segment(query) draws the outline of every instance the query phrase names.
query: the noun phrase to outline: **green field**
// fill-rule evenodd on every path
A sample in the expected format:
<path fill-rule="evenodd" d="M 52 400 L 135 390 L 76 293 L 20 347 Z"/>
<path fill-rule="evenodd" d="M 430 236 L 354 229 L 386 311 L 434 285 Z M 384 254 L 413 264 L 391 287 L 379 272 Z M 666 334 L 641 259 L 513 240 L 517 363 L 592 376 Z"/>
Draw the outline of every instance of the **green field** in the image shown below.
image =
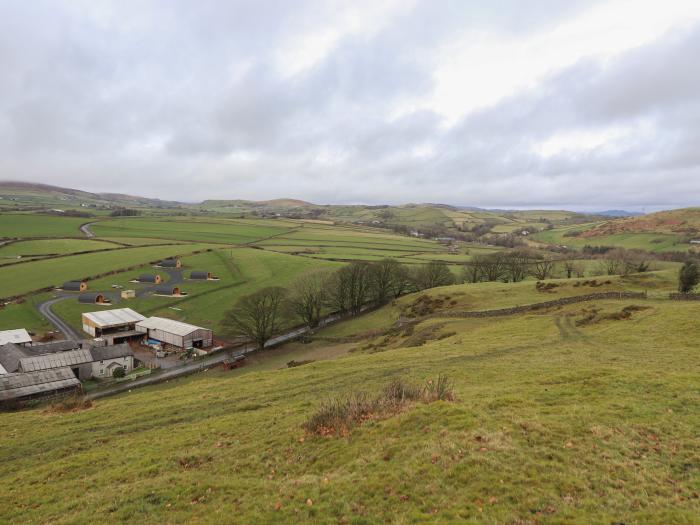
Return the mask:
<path fill-rule="evenodd" d="M 114 243 L 97 240 L 85 239 L 74 239 L 48 239 L 42 240 L 22 241 L 0 246 L 0 258 L 10 257 L 15 258 L 19 256 L 23 257 L 28 256 L 65 254 L 88 251 L 119 248 L 121 246 Z"/>
<path fill-rule="evenodd" d="M 105 272 L 157 260 L 168 256 L 187 253 L 208 248 L 207 244 L 184 244 L 173 246 L 143 247 L 130 248 L 62 257 L 53 259 L 39 260 L 3 268 L 0 274 L 0 297 L 6 297 L 25 293 L 53 285 L 58 286 L 67 280 L 78 279 Z"/>
<path fill-rule="evenodd" d="M 415 326 L 412 334 L 399 331 L 368 339 L 381 345 L 366 349 L 362 340 L 353 351 L 333 346 L 341 357 L 282 371 L 284 353 L 235 372 L 211 371 L 96 402 L 91 409 L 74 413 L 53 413 L 38 409 L 3 415 L 0 444 L 3 515 L 6 522 L 118 522 L 353 523 L 474 522 L 497 523 L 694 523 L 700 511 L 698 464 L 700 456 L 697 340 L 700 303 L 649 300 L 591 302 L 545 312 L 494 319 L 432 319 Z M 454 385 L 456 401 L 411 405 L 389 419 L 367 421 L 346 437 L 317 437 L 305 434 L 302 424 L 322 399 L 353 391 L 378 392 L 393 376 L 422 381 L 446 373 Z M 518 285 L 470 285 L 487 308 L 539 297 L 531 283 Z M 592 307 L 598 309 L 599 321 L 578 325 Z M 431 291 L 458 297 L 464 286 Z M 632 316 L 620 321 L 614 316 L 625 307 L 634 307 Z M 507 299 L 499 290 L 511 289 L 517 298 Z M 357 332 L 364 319 L 347 324 Z M 418 334 L 428 334 L 417 347 Z"/>
<path fill-rule="evenodd" d="M 692 245 L 681 243 L 679 235 L 660 233 L 623 233 L 591 237 L 582 237 L 564 236 L 565 233 L 573 231 L 585 231 L 591 228 L 596 224 L 588 224 L 567 227 L 540 232 L 532 236 L 533 239 L 550 244 L 563 245 L 577 249 L 581 248 L 587 245 L 594 246 L 610 246 L 631 249 L 641 249 L 653 252 L 680 251 L 687 251 Z"/>
<path fill-rule="evenodd" d="M 290 231 L 295 226 L 289 223 L 278 226 L 272 221 L 251 221 L 228 219 L 216 219 L 189 217 L 171 217 L 160 219 L 132 218 L 126 219 L 113 219 L 101 221 L 91 226 L 91 231 L 98 237 L 137 237 L 164 239 L 198 242 L 208 242 L 228 244 L 246 244 Z"/>
<path fill-rule="evenodd" d="M 66 237 L 73 236 L 80 237 L 82 234 L 79 229 L 81 225 L 88 221 L 87 219 L 79 218 L 42 215 L 24 214 L 0 214 L 0 238 L 61 237 Z"/>

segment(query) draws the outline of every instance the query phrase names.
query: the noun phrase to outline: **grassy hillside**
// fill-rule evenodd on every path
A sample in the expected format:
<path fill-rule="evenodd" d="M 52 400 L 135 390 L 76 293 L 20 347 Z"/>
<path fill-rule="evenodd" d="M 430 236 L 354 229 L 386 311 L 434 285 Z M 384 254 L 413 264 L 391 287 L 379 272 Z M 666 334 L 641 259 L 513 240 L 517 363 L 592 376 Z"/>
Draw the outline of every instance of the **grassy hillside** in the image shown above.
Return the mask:
<path fill-rule="evenodd" d="M 674 251 L 684 251 L 697 248 L 688 241 L 700 237 L 700 208 L 686 208 L 655 213 L 647 215 L 578 225 L 568 225 L 535 234 L 533 238 L 542 242 L 580 248 L 586 245 L 597 246 L 611 246 L 642 249 L 655 252 Z"/>
<path fill-rule="evenodd" d="M 96 402 L 92 408 L 74 413 L 56 413 L 39 409 L 3 415 L 0 437 L 2 513 L 7 522 L 112 522 L 132 520 L 177 523 L 205 522 L 268 523 L 291 522 L 338 523 L 411 522 L 566 523 L 693 523 L 700 510 L 698 466 L 700 449 L 697 382 L 700 378 L 696 347 L 700 304 L 651 300 L 590 302 L 547 312 L 495 319 L 430 319 L 414 327 L 412 334 L 396 331 L 384 346 L 350 352 L 345 357 L 284 370 L 243 369 L 233 372 L 214 371 Z M 454 385 L 455 402 L 414 403 L 389 419 L 370 419 L 346 437 L 319 437 L 306 434 L 301 426 L 322 399 L 353 391 L 378 392 L 393 376 L 422 381 L 446 373 Z M 474 294 L 491 298 L 495 290 L 478 291 L 483 285 L 473 285 Z M 434 293 L 455 295 L 464 290 L 445 288 Z M 618 315 L 627 307 L 629 318 Z"/>

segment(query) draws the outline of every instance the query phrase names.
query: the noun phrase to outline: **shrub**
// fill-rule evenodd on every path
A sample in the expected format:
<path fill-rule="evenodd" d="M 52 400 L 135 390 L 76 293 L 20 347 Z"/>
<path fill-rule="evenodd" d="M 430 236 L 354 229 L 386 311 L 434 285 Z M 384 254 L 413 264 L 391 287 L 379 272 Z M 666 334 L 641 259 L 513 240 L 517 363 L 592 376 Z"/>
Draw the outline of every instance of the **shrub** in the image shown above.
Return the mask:
<path fill-rule="evenodd" d="M 439 400 L 444 401 L 454 401 L 454 395 L 453 388 L 451 383 L 446 375 L 440 374 L 438 377 L 437 381 L 429 380 L 426 385 L 425 393 L 426 401 L 435 401 Z"/>
<path fill-rule="evenodd" d="M 344 436 L 349 434 L 354 427 L 370 419 L 379 419 L 389 417 L 397 413 L 411 403 L 421 401 L 428 403 L 440 400 L 445 401 L 451 401 L 455 399 L 451 383 L 445 375 L 439 374 L 437 381 L 428 380 L 424 388 L 400 378 L 394 378 L 376 397 L 370 397 L 364 392 L 351 393 L 345 396 L 323 401 L 317 409 L 308 419 L 303 426 L 307 432 L 324 436 L 337 435 Z"/>
<path fill-rule="evenodd" d="M 80 392 L 66 397 L 65 397 L 51 404 L 46 411 L 59 413 L 68 412 L 73 412 L 90 408 L 92 407 L 92 401 L 84 396 Z"/>
<path fill-rule="evenodd" d="M 121 367 L 119 367 L 115 369 L 112 375 L 112 377 L 117 378 L 121 378 L 125 377 L 126 373 L 125 369 Z"/>

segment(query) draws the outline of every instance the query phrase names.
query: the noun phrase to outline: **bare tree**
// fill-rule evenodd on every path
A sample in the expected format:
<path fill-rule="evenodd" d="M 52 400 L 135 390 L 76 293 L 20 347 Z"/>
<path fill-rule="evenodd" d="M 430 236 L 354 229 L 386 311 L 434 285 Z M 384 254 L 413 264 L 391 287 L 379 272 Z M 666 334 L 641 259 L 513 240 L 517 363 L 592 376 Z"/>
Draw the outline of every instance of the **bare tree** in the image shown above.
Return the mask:
<path fill-rule="evenodd" d="M 353 315 L 357 315 L 361 312 L 362 308 L 369 299 L 371 287 L 369 265 L 363 262 L 354 262 L 335 272 L 327 284 L 328 304 L 333 308 L 339 311 L 349 312 Z"/>
<path fill-rule="evenodd" d="M 566 274 L 566 279 L 571 279 L 575 269 L 575 261 L 571 260 L 565 260 L 563 264 L 563 267 Z"/>
<path fill-rule="evenodd" d="M 455 280 L 454 276 L 450 270 L 448 265 L 443 261 L 432 261 L 424 265 L 417 267 L 414 274 L 414 278 L 416 285 L 420 290 L 453 284 Z"/>
<path fill-rule="evenodd" d="M 290 293 L 287 300 L 290 310 L 308 326 L 313 329 L 318 325 L 321 318 L 321 312 L 328 299 L 327 294 L 328 288 L 326 284 L 329 278 L 329 273 L 326 271 L 314 271 L 300 275 L 290 288 Z"/>
<path fill-rule="evenodd" d="M 543 280 L 547 279 L 551 277 L 554 271 L 555 263 L 552 259 L 547 257 L 543 257 L 543 258 L 535 260 L 530 266 L 530 272 L 535 278 L 539 280 Z"/>
<path fill-rule="evenodd" d="M 484 280 L 489 281 L 497 281 L 503 279 L 506 269 L 506 258 L 503 253 L 497 252 L 485 256 L 481 259 L 482 275 Z"/>
<path fill-rule="evenodd" d="M 371 291 L 372 299 L 378 304 L 382 304 L 386 303 L 390 296 L 393 294 L 394 282 L 399 277 L 399 269 L 400 265 L 395 259 L 387 258 L 375 263 L 371 264 L 369 270 L 371 285 Z"/>
<path fill-rule="evenodd" d="M 523 280 L 528 274 L 528 268 L 531 262 L 531 256 L 526 250 L 514 250 L 505 255 L 505 269 L 507 278 L 512 282 L 518 282 Z"/>
<path fill-rule="evenodd" d="M 263 350 L 266 343 L 277 331 L 281 305 L 286 292 L 282 287 L 268 287 L 243 297 L 238 300 L 232 309 L 227 312 L 224 318 L 224 324 L 230 333 L 242 336 L 255 343 L 259 350 Z"/>

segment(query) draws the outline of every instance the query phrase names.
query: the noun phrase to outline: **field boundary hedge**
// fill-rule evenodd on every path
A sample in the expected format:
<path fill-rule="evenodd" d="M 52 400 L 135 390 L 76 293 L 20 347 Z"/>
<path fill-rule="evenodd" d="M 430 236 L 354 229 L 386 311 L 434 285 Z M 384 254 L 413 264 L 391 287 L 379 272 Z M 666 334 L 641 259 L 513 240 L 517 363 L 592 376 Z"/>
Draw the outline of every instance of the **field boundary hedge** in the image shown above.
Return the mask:
<path fill-rule="evenodd" d="M 686 294 L 682 293 L 669 293 L 669 300 L 684 301 L 700 301 L 700 294 L 696 293 L 690 293 Z"/>
<path fill-rule="evenodd" d="M 423 318 L 481 318 L 505 316 L 551 308 L 558 307 L 583 302 L 608 299 L 647 299 L 647 292 L 600 292 L 590 294 L 570 297 L 566 297 L 554 300 L 526 305 L 500 309 L 477 311 L 466 311 L 435 313 L 427 315 Z"/>

